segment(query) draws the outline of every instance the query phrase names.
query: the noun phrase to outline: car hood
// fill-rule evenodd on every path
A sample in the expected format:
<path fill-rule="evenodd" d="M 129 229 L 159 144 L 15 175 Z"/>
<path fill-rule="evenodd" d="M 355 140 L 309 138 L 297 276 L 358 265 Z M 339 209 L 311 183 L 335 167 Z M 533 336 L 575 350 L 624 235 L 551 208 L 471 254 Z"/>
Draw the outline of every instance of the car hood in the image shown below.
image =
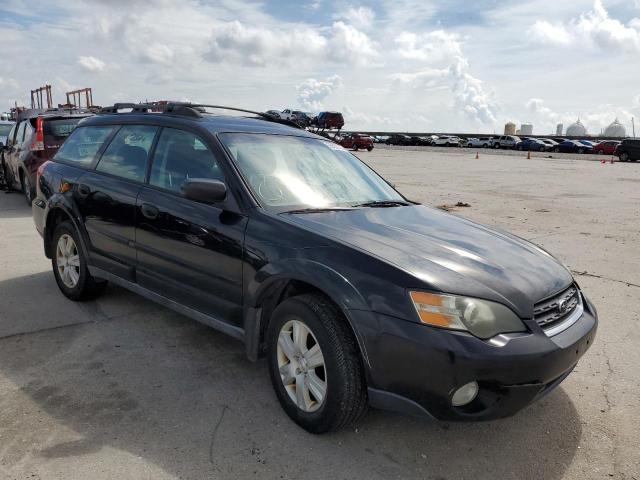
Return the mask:
<path fill-rule="evenodd" d="M 351 210 L 296 214 L 283 214 L 291 222 L 303 228 L 368 253 L 407 272 L 415 278 L 415 284 L 404 286 L 408 288 L 424 288 L 494 300 L 508 305 L 524 318 L 531 318 L 534 303 L 568 286 L 574 279 L 562 264 L 542 249 L 518 237 L 433 208 L 416 205 L 390 208 L 362 208 Z"/>

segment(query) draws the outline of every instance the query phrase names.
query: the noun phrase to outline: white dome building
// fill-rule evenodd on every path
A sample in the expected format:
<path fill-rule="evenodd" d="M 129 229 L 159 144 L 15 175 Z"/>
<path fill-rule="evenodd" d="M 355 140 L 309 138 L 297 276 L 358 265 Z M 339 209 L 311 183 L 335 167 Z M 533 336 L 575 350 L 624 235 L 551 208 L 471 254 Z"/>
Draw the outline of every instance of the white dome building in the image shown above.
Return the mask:
<path fill-rule="evenodd" d="M 583 124 L 581 123 L 579 119 L 576 122 L 568 126 L 566 131 L 566 135 L 569 136 L 574 136 L 578 137 L 587 135 L 587 131 Z"/>
<path fill-rule="evenodd" d="M 604 130 L 604 135 L 608 137 L 626 137 L 626 130 L 624 126 L 618 121 L 618 117 Z"/>

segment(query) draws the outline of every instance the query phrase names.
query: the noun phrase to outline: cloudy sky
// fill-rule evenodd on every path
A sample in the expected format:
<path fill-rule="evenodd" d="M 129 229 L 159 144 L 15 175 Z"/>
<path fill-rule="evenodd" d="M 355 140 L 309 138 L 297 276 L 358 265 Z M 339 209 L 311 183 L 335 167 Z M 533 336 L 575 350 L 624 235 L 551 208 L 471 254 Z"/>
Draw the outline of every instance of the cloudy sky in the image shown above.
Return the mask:
<path fill-rule="evenodd" d="M 284 1 L 191 0 L 0 0 L 0 41 L 2 48 L 0 75 L 0 111 L 16 102 L 27 105 L 30 90 L 46 83 L 52 84 L 55 102 L 63 102 L 65 90 L 93 86 L 94 102 L 104 105 L 118 101 L 170 99 L 234 105 L 251 109 L 292 108 L 314 111 L 325 109 L 343 111 L 349 129 L 446 132 L 500 132 L 506 121 L 534 123 L 534 133 L 550 133 L 560 121 L 567 125 L 579 117 L 591 133 L 597 133 L 617 116 L 630 132 L 632 116 L 640 117 L 640 0 L 600 0 L 474 1 L 386 0 L 364 1 L 314 0 Z"/>

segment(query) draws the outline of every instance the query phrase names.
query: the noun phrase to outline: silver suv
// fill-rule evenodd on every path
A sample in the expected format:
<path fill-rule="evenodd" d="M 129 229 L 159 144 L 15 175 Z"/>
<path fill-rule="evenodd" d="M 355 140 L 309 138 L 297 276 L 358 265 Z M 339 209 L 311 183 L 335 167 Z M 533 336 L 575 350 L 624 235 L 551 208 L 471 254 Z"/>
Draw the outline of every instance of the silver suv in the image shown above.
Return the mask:
<path fill-rule="evenodd" d="M 510 135 L 503 135 L 493 141 L 493 147 L 496 149 L 505 148 L 509 148 L 514 149 L 517 143 L 521 142 L 521 140 L 518 136 Z"/>

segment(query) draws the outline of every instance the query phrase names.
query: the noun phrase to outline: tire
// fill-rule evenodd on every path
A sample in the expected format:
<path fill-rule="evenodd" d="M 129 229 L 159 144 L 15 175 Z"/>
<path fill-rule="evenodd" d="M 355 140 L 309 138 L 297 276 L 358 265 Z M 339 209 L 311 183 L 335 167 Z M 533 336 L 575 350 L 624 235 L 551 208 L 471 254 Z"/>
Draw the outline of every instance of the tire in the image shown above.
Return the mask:
<path fill-rule="evenodd" d="M 518 151 L 522 151 L 523 150 L 522 146 L 518 146 L 517 149 Z"/>
<path fill-rule="evenodd" d="M 489 145 L 485 143 L 484 145 L 483 143 L 483 148 L 485 148 L 485 149 L 489 147 Z"/>
<path fill-rule="evenodd" d="M 355 143 L 353 146 L 353 149 L 354 151 L 358 151 L 358 147 Z"/>
<path fill-rule="evenodd" d="M 26 201 L 29 207 L 31 206 L 33 201 L 33 189 L 31 185 L 30 179 L 28 174 L 22 172 L 20 179 L 21 187 Z"/>
<path fill-rule="evenodd" d="M 305 430 L 316 434 L 334 431 L 354 423 L 364 415 L 367 409 L 366 381 L 356 340 L 349 326 L 337 308 L 323 296 L 316 294 L 307 294 L 286 299 L 274 310 L 267 331 L 267 356 L 270 375 L 273 387 L 282 407 L 290 418 Z M 318 346 L 321 354 L 322 367 L 309 368 L 309 364 L 291 360 L 284 351 L 288 350 L 298 356 L 301 350 L 293 340 L 297 321 L 310 332 L 304 335 L 306 341 L 300 343 L 309 352 Z M 314 388 L 307 387 L 298 393 L 297 384 L 305 385 L 315 375 Z M 319 402 L 313 391 L 321 392 L 324 383 L 324 394 Z M 284 343 L 279 339 L 282 335 L 289 340 Z M 288 374 L 288 389 L 284 380 Z M 298 332 L 305 331 L 298 326 Z M 312 356 L 317 359 L 317 354 Z"/>
<path fill-rule="evenodd" d="M 542 145 L 539 149 L 540 152 L 544 152 L 545 151 L 545 147 L 543 146 Z"/>
<path fill-rule="evenodd" d="M 553 150 L 554 152 L 559 153 L 560 151 L 561 150 L 557 147 L 556 146 Z"/>
<path fill-rule="evenodd" d="M 367 146 L 367 151 L 370 152 L 372 151 L 374 147 L 373 146 L 369 146 L 368 148 Z"/>
<path fill-rule="evenodd" d="M 57 284 L 63 294 L 68 298 L 75 301 L 87 300 L 95 298 L 103 292 L 107 284 L 105 280 L 98 280 L 91 276 L 87 267 L 87 261 L 80 246 L 79 236 L 76 230 L 68 220 L 57 225 L 52 238 L 52 267 Z M 58 266 L 59 261 L 65 265 Z M 66 276 L 63 272 L 71 272 Z M 73 243 L 69 243 L 70 238 Z"/>
<path fill-rule="evenodd" d="M 596 153 L 600 155 L 603 155 L 604 153 L 605 152 L 601 149 L 596 152 Z"/>
<path fill-rule="evenodd" d="M 582 154 L 584 153 L 584 149 L 583 148 L 579 148 L 577 152 L 578 154 Z"/>
<path fill-rule="evenodd" d="M 494 148 L 496 149 L 500 149 L 500 145 L 501 144 L 497 143 L 495 145 L 494 143 Z"/>
<path fill-rule="evenodd" d="M 620 156 L 620 161 L 627 162 L 629 161 L 629 156 L 627 152 L 623 152 Z"/>
<path fill-rule="evenodd" d="M 451 145 L 448 141 L 446 144 L 445 142 L 445 147 L 450 147 Z"/>

